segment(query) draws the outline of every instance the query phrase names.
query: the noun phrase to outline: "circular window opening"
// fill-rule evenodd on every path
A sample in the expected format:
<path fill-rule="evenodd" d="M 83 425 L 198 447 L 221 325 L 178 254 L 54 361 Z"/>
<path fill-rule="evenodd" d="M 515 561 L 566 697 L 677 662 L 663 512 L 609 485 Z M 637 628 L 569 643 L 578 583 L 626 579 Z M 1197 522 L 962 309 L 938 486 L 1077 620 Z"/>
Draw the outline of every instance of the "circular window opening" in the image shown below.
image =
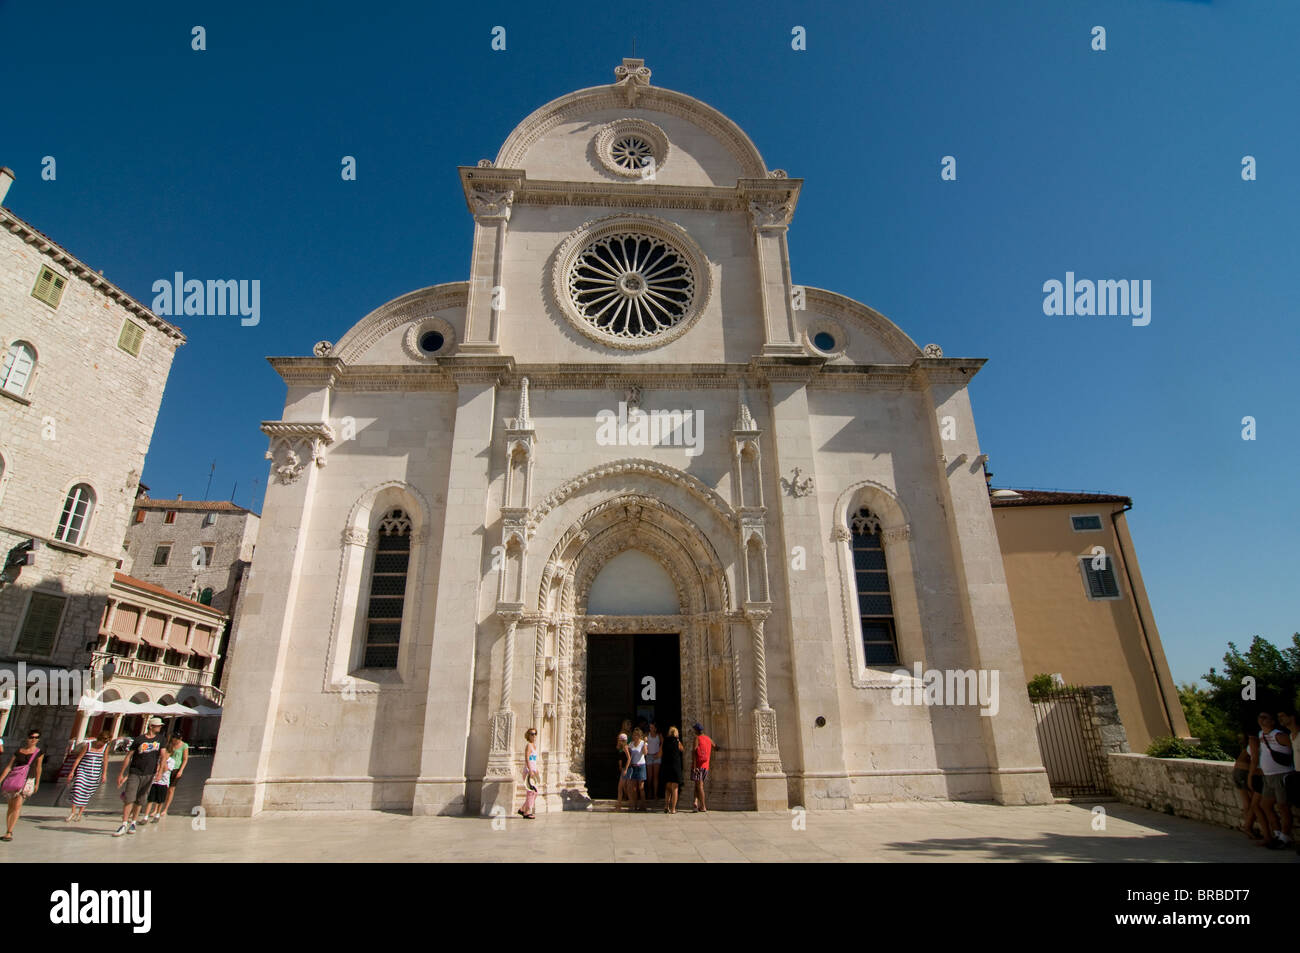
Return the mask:
<path fill-rule="evenodd" d="M 637 171 L 647 167 L 653 162 L 653 150 L 650 144 L 639 136 L 626 135 L 619 138 L 612 144 L 610 152 L 613 162 L 620 168 L 627 171 Z"/>
<path fill-rule="evenodd" d="M 685 318 L 695 298 L 695 277 L 685 255 L 661 239 L 644 233 L 626 232 L 605 236 L 589 244 L 577 255 L 568 277 L 569 290 L 574 307 L 583 319 L 600 331 L 618 338 L 643 338 L 656 336 L 673 328 Z"/>
<path fill-rule="evenodd" d="M 429 331 L 420 336 L 419 341 L 419 347 L 423 352 L 431 354 L 441 350 L 445 342 L 444 336 L 440 333 L 436 331 Z"/>
<path fill-rule="evenodd" d="M 828 332 L 822 331 L 815 334 L 813 338 L 813 344 L 819 350 L 825 352 L 832 352 L 836 350 L 836 340 L 834 336 Z"/>

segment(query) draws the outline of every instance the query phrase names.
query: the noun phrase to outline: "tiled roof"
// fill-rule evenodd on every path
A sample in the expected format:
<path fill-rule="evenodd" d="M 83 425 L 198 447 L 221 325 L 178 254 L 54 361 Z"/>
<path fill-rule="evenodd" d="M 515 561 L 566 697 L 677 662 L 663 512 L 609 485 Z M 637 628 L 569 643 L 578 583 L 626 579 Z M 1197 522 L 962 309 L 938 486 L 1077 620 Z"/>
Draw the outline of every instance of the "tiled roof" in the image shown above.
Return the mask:
<path fill-rule="evenodd" d="M 138 509 L 216 512 L 235 512 L 256 515 L 253 511 L 239 506 L 229 501 L 177 500 L 163 500 L 141 497 L 135 500 L 133 506 Z"/>
<path fill-rule="evenodd" d="M 990 504 L 995 507 L 1052 505 L 1069 505 L 1111 503 L 1117 503 L 1132 506 L 1131 498 L 1122 495 L 1067 491 L 1056 491 L 1016 489 L 1017 497 L 990 497 Z"/>
<path fill-rule="evenodd" d="M 199 608 L 218 615 L 224 615 L 213 607 L 196 602 L 153 583 L 133 577 L 120 572 L 114 572 L 114 582 L 120 584 L 143 590 L 189 607 Z"/>

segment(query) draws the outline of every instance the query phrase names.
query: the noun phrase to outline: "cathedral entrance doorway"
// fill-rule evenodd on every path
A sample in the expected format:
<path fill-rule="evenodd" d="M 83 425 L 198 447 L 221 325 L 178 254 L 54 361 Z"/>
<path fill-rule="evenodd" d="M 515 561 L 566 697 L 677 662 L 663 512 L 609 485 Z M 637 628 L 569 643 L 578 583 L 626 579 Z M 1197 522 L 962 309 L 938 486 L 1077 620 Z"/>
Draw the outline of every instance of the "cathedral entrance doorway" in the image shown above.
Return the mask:
<path fill-rule="evenodd" d="M 682 695 L 679 638 L 676 633 L 651 633 L 647 634 L 592 634 L 588 636 L 586 703 L 587 721 L 585 772 L 588 792 L 593 799 L 612 799 L 616 797 L 619 765 L 615 743 L 624 719 L 644 728 L 654 721 L 662 735 L 674 724 L 681 731 Z"/>

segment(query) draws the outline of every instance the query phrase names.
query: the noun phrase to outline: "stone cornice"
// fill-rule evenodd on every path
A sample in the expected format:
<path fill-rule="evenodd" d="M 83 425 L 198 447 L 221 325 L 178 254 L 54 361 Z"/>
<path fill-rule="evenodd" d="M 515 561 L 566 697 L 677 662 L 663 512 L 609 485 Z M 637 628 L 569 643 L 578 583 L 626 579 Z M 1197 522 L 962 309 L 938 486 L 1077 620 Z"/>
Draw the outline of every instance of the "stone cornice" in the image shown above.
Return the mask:
<path fill-rule="evenodd" d="M 911 369 L 919 383 L 948 382 L 965 382 L 971 380 L 988 360 L 980 358 L 930 358 L 922 357 L 913 362 Z"/>
<path fill-rule="evenodd" d="M 0 227 L 8 230 L 36 248 L 69 272 L 119 304 L 123 308 L 141 318 L 150 325 L 179 344 L 186 343 L 186 337 L 180 329 L 155 314 L 143 304 L 95 271 L 6 208 L 0 207 Z"/>
<path fill-rule="evenodd" d="M 634 384 L 646 389 L 685 390 L 734 389 L 739 380 L 804 382 L 813 389 L 863 391 L 916 389 L 934 381 L 969 381 L 986 361 L 982 359 L 919 359 L 910 364 L 830 365 L 821 358 L 756 358 L 748 364 L 723 363 L 711 364 L 606 364 L 553 363 L 518 365 L 509 356 L 458 356 L 446 357 L 425 365 L 347 365 L 335 358 L 277 357 L 267 359 L 288 385 L 330 387 L 347 392 L 402 392 L 454 390 L 460 383 L 494 382 L 506 387 L 517 387 L 522 377 L 529 377 L 531 387 L 620 391 Z"/>
<path fill-rule="evenodd" d="M 473 167 L 460 167 L 459 171 L 467 205 L 472 214 L 476 212 L 474 194 L 480 190 L 512 194 L 512 205 L 562 206 L 591 206 L 621 209 L 637 208 L 658 209 L 690 209 L 720 212 L 749 212 L 751 203 L 779 201 L 792 213 L 802 185 L 801 179 L 741 179 L 736 187 L 668 185 L 656 181 L 630 182 L 564 180 L 529 180 L 524 170 Z"/>

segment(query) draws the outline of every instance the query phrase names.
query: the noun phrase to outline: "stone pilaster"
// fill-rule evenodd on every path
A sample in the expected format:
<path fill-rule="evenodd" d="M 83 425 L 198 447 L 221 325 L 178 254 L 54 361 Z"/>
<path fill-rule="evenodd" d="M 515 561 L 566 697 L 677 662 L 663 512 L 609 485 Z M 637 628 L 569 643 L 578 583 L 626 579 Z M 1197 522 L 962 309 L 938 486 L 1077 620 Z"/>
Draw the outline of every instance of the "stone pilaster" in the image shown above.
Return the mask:
<path fill-rule="evenodd" d="M 784 479 L 774 491 L 780 538 L 772 548 L 788 554 L 798 545 L 805 556 L 804 569 L 794 570 L 786 559 L 773 562 L 772 570 L 780 572 L 772 584 L 789 597 L 786 605 L 775 607 L 789 636 L 790 670 L 798 735 L 787 743 L 786 758 L 801 767 L 806 777 L 800 799 L 808 809 L 846 809 L 852 803 L 844 752 L 844 727 L 838 687 L 841 672 L 836 663 L 842 650 L 835 640 L 830 608 L 836 602 L 827 589 L 828 568 L 825 564 L 825 541 L 830 529 L 823 526 L 818 504 L 817 471 L 804 369 L 766 365 L 772 408 L 771 440 L 767 446 L 776 471 Z M 819 716 L 825 720 L 822 727 L 815 726 Z"/>
<path fill-rule="evenodd" d="M 298 604 L 299 587 L 309 549 L 307 542 L 320 466 L 312 465 L 316 449 L 333 437 L 326 423 L 296 424 L 280 421 L 262 425 L 271 440 L 267 455 L 271 470 L 262 516 L 257 557 L 246 579 L 239 630 L 240 652 L 232 662 L 231 680 L 239 688 L 227 697 L 222 715 L 221 740 L 203 796 L 203 808 L 213 816 L 252 816 L 263 810 L 273 738 Z"/>
<path fill-rule="evenodd" d="M 464 812 L 465 804 L 467 742 L 472 697 L 475 643 L 480 621 L 480 595 L 485 571 L 484 554 L 465 553 L 466 541 L 481 537 L 490 482 L 489 461 L 494 428 L 495 386 L 503 367 L 475 362 L 456 369 L 458 388 L 456 414 L 452 430 L 448 488 L 449 497 L 484 500 L 484 506 L 448 507 L 442 529 L 444 558 L 440 562 L 431 652 L 438 663 L 430 666 L 420 762 L 413 807 L 415 815 Z"/>
<path fill-rule="evenodd" d="M 765 356 L 802 356 L 805 352 L 795 333 L 794 312 L 787 232 L 798 200 L 802 180 L 783 178 L 741 179 L 738 184 L 747 204 L 754 236 L 759 275 L 766 335 L 763 350 Z"/>
<path fill-rule="evenodd" d="M 464 339 L 458 348 L 461 354 L 496 354 L 500 352 L 500 317 L 507 304 L 504 298 L 503 257 L 508 225 L 516 191 L 524 185 L 523 171 L 482 168 L 461 168 L 461 175 L 467 203 L 475 221 Z"/>
<path fill-rule="evenodd" d="M 922 358 L 918 362 L 934 412 L 930 433 L 957 578 L 957 590 L 973 663 L 982 670 L 997 671 L 1001 688 L 998 715 L 980 718 L 994 798 L 1000 803 L 1017 804 L 1053 803 L 1039 748 L 1007 584 L 966 386 L 970 377 L 952 360 Z M 952 416 L 954 440 L 941 440 L 940 420 Z"/>

